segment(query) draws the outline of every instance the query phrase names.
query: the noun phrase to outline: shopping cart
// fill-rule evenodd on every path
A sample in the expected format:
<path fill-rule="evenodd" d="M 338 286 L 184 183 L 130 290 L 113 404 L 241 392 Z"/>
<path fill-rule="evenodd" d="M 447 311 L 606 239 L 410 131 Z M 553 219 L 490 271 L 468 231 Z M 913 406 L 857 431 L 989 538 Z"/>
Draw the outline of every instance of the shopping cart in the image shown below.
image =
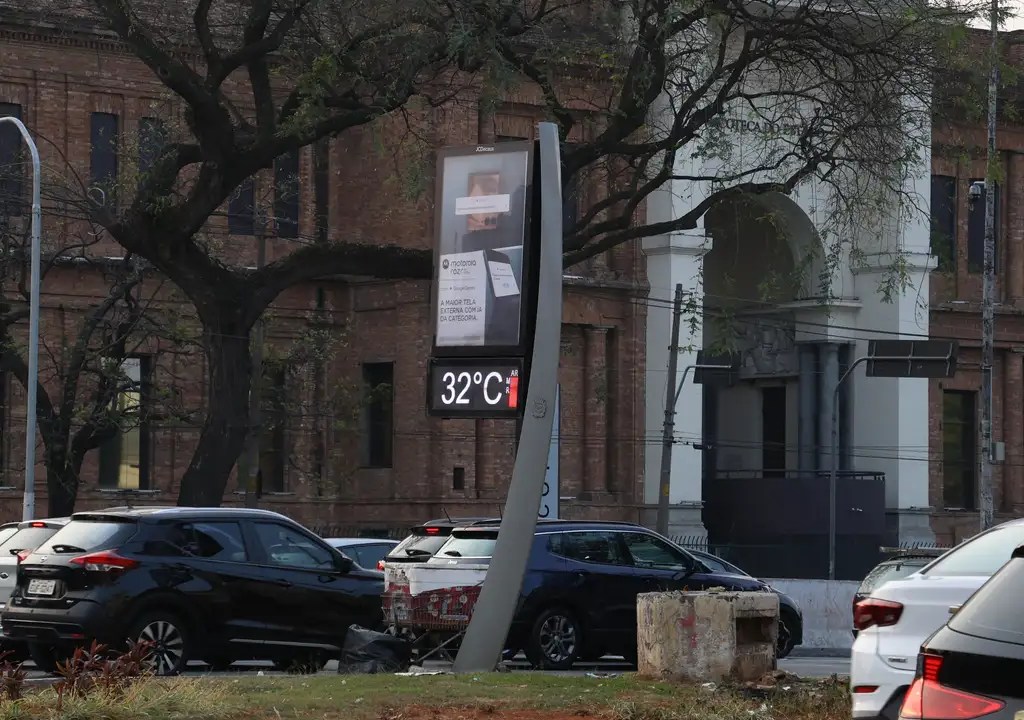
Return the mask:
<path fill-rule="evenodd" d="M 468 626 L 486 574 L 486 566 L 463 566 L 456 568 L 423 564 L 385 563 L 385 590 L 382 599 L 384 617 L 394 634 L 406 637 L 412 642 L 415 661 L 419 664 L 432 657 L 449 660 L 453 659 L 451 652 L 456 651 Z"/>

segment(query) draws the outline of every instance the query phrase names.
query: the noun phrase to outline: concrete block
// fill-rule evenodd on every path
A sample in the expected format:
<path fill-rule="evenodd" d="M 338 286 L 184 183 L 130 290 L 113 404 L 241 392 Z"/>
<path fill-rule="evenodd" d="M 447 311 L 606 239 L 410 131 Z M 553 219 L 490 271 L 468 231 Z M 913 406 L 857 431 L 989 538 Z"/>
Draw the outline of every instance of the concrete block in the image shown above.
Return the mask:
<path fill-rule="evenodd" d="M 777 637 L 779 608 L 777 595 L 773 593 L 753 593 L 710 590 L 698 592 L 671 592 L 642 594 L 637 597 L 638 674 L 643 677 L 691 682 L 754 681 L 776 668 L 775 645 Z"/>

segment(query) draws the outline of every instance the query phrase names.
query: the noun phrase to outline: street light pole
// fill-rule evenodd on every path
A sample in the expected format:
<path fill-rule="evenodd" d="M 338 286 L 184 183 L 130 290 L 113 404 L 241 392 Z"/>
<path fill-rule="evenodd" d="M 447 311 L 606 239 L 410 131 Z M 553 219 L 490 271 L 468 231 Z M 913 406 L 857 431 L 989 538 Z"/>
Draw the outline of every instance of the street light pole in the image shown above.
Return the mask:
<path fill-rule="evenodd" d="M 995 235 L 995 177 L 998 76 L 998 21 L 999 7 L 998 0 L 992 0 L 990 15 L 991 43 L 990 71 L 988 93 L 987 157 L 985 179 L 985 222 L 983 264 L 981 391 L 979 514 L 981 531 L 991 528 L 994 522 L 994 506 L 992 482 L 992 458 L 994 330 L 995 271 L 994 267 Z"/>
<path fill-rule="evenodd" d="M 25 482 L 23 501 L 23 520 L 33 520 L 35 512 L 35 442 L 37 418 L 38 352 L 39 338 L 41 239 L 41 176 L 38 149 L 28 130 L 20 119 L 8 116 L 0 118 L 0 122 L 9 122 L 17 127 L 30 152 L 33 169 L 33 179 L 31 217 L 30 313 L 28 361 L 26 392 Z"/>

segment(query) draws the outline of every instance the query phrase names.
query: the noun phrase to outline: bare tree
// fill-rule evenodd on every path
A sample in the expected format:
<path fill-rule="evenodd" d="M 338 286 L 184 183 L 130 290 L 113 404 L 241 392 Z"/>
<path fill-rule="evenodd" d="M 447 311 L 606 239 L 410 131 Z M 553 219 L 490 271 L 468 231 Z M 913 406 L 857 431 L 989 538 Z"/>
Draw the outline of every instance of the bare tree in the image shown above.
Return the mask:
<path fill-rule="evenodd" d="M 37 386 L 39 434 L 42 439 L 50 517 L 65 516 L 73 511 L 82 479 L 81 472 L 87 454 L 146 421 L 148 413 L 180 416 L 174 397 L 151 396 L 140 380 L 125 373 L 125 361 L 143 349 L 150 349 L 155 338 L 163 338 L 187 352 L 188 341 L 153 303 L 165 293 L 166 280 L 154 275 L 145 259 L 134 257 L 104 257 L 102 250 L 105 240 L 102 228 L 88 220 L 94 196 L 66 163 L 48 168 L 43 181 L 43 204 L 55 230 L 43 236 L 42 288 L 45 294 L 57 276 L 83 272 L 103 278 L 96 293 L 80 292 L 79 298 L 43 304 L 44 313 L 61 318 L 60 329 L 40 338 L 40 366 Z M 27 175 L 26 163 L 20 161 L 0 169 L 0 331 L 0 369 L 12 374 L 24 388 L 29 383 L 24 333 L 28 312 L 29 291 L 27 285 L 29 250 L 28 217 L 21 179 Z M 123 402 L 123 398 L 149 395 L 147 403 Z"/>
<path fill-rule="evenodd" d="M 198 446 L 182 480 L 179 503 L 217 505 L 244 441 L 251 365 L 250 330 L 267 307 L 286 287 L 335 273 L 393 278 L 427 278 L 432 270 L 429 250 L 341 239 L 298 243 L 290 254 L 254 271 L 235 262 L 204 237 L 204 226 L 239 185 L 281 157 L 322 138 L 422 109 L 458 102 L 469 92 L 500 99 L 514 84 L 537 87 L 566 138 L 578 124 L 589 130 L 564 156 L 564 182 L 581 175 L 606 190 L 567 232 L 567 266 L 638 238 L 696 227 L 707 210 L 734 195 L 791 190 L 809 177 L 831 185 L 836 225 L 860 222 L 866 209 L 906 207 L 915 202 L 904 181 L 926 139 L 932 75 L 972 7 L 907 0 L 634 0 L 588 3 L 575 0 L 411 0 L 393 4 L 364 0 L 203 0 L 154 4 L 146 0 L 35 0 L 25 10 L 112 31 L 185 108 L 187 133 L 165 145 L 143 180 L 120 205 L 105 205 L 94 215 L 112 237 L 180 287 L 197 309 L 209 362 L 207 412 Z M 711 188 L 679 214 L 656 223 L 642 221 L 643 204 L 669 180 Z M 738 115 L 762 128 L 761 150 L 753 156 L 731 150 L 721 125 Z M 585 92 L 566 76 L 587 76 Z"/>

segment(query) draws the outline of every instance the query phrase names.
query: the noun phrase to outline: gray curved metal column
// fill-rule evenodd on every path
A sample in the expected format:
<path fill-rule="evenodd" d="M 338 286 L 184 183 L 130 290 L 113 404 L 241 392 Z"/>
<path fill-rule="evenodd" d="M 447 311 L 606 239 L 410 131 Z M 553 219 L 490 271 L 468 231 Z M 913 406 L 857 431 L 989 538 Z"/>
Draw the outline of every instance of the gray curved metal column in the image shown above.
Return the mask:
<path fill-rule="evenodd" d="M 539 276 L 535 333 L 523 422 L 510 485 L 495 548 L 480 596 L 453 667 L 454 672 L 474 672 L 494 670 L 498 664 L 518 602 L 528 559 L 532 546 L 542 495 L 556 399 L 562 313 L 562 213 L 559 140 L 557 126 L 551 123 L 539 123 L 540 158 L 539 179 L 541 184 Z"/>

